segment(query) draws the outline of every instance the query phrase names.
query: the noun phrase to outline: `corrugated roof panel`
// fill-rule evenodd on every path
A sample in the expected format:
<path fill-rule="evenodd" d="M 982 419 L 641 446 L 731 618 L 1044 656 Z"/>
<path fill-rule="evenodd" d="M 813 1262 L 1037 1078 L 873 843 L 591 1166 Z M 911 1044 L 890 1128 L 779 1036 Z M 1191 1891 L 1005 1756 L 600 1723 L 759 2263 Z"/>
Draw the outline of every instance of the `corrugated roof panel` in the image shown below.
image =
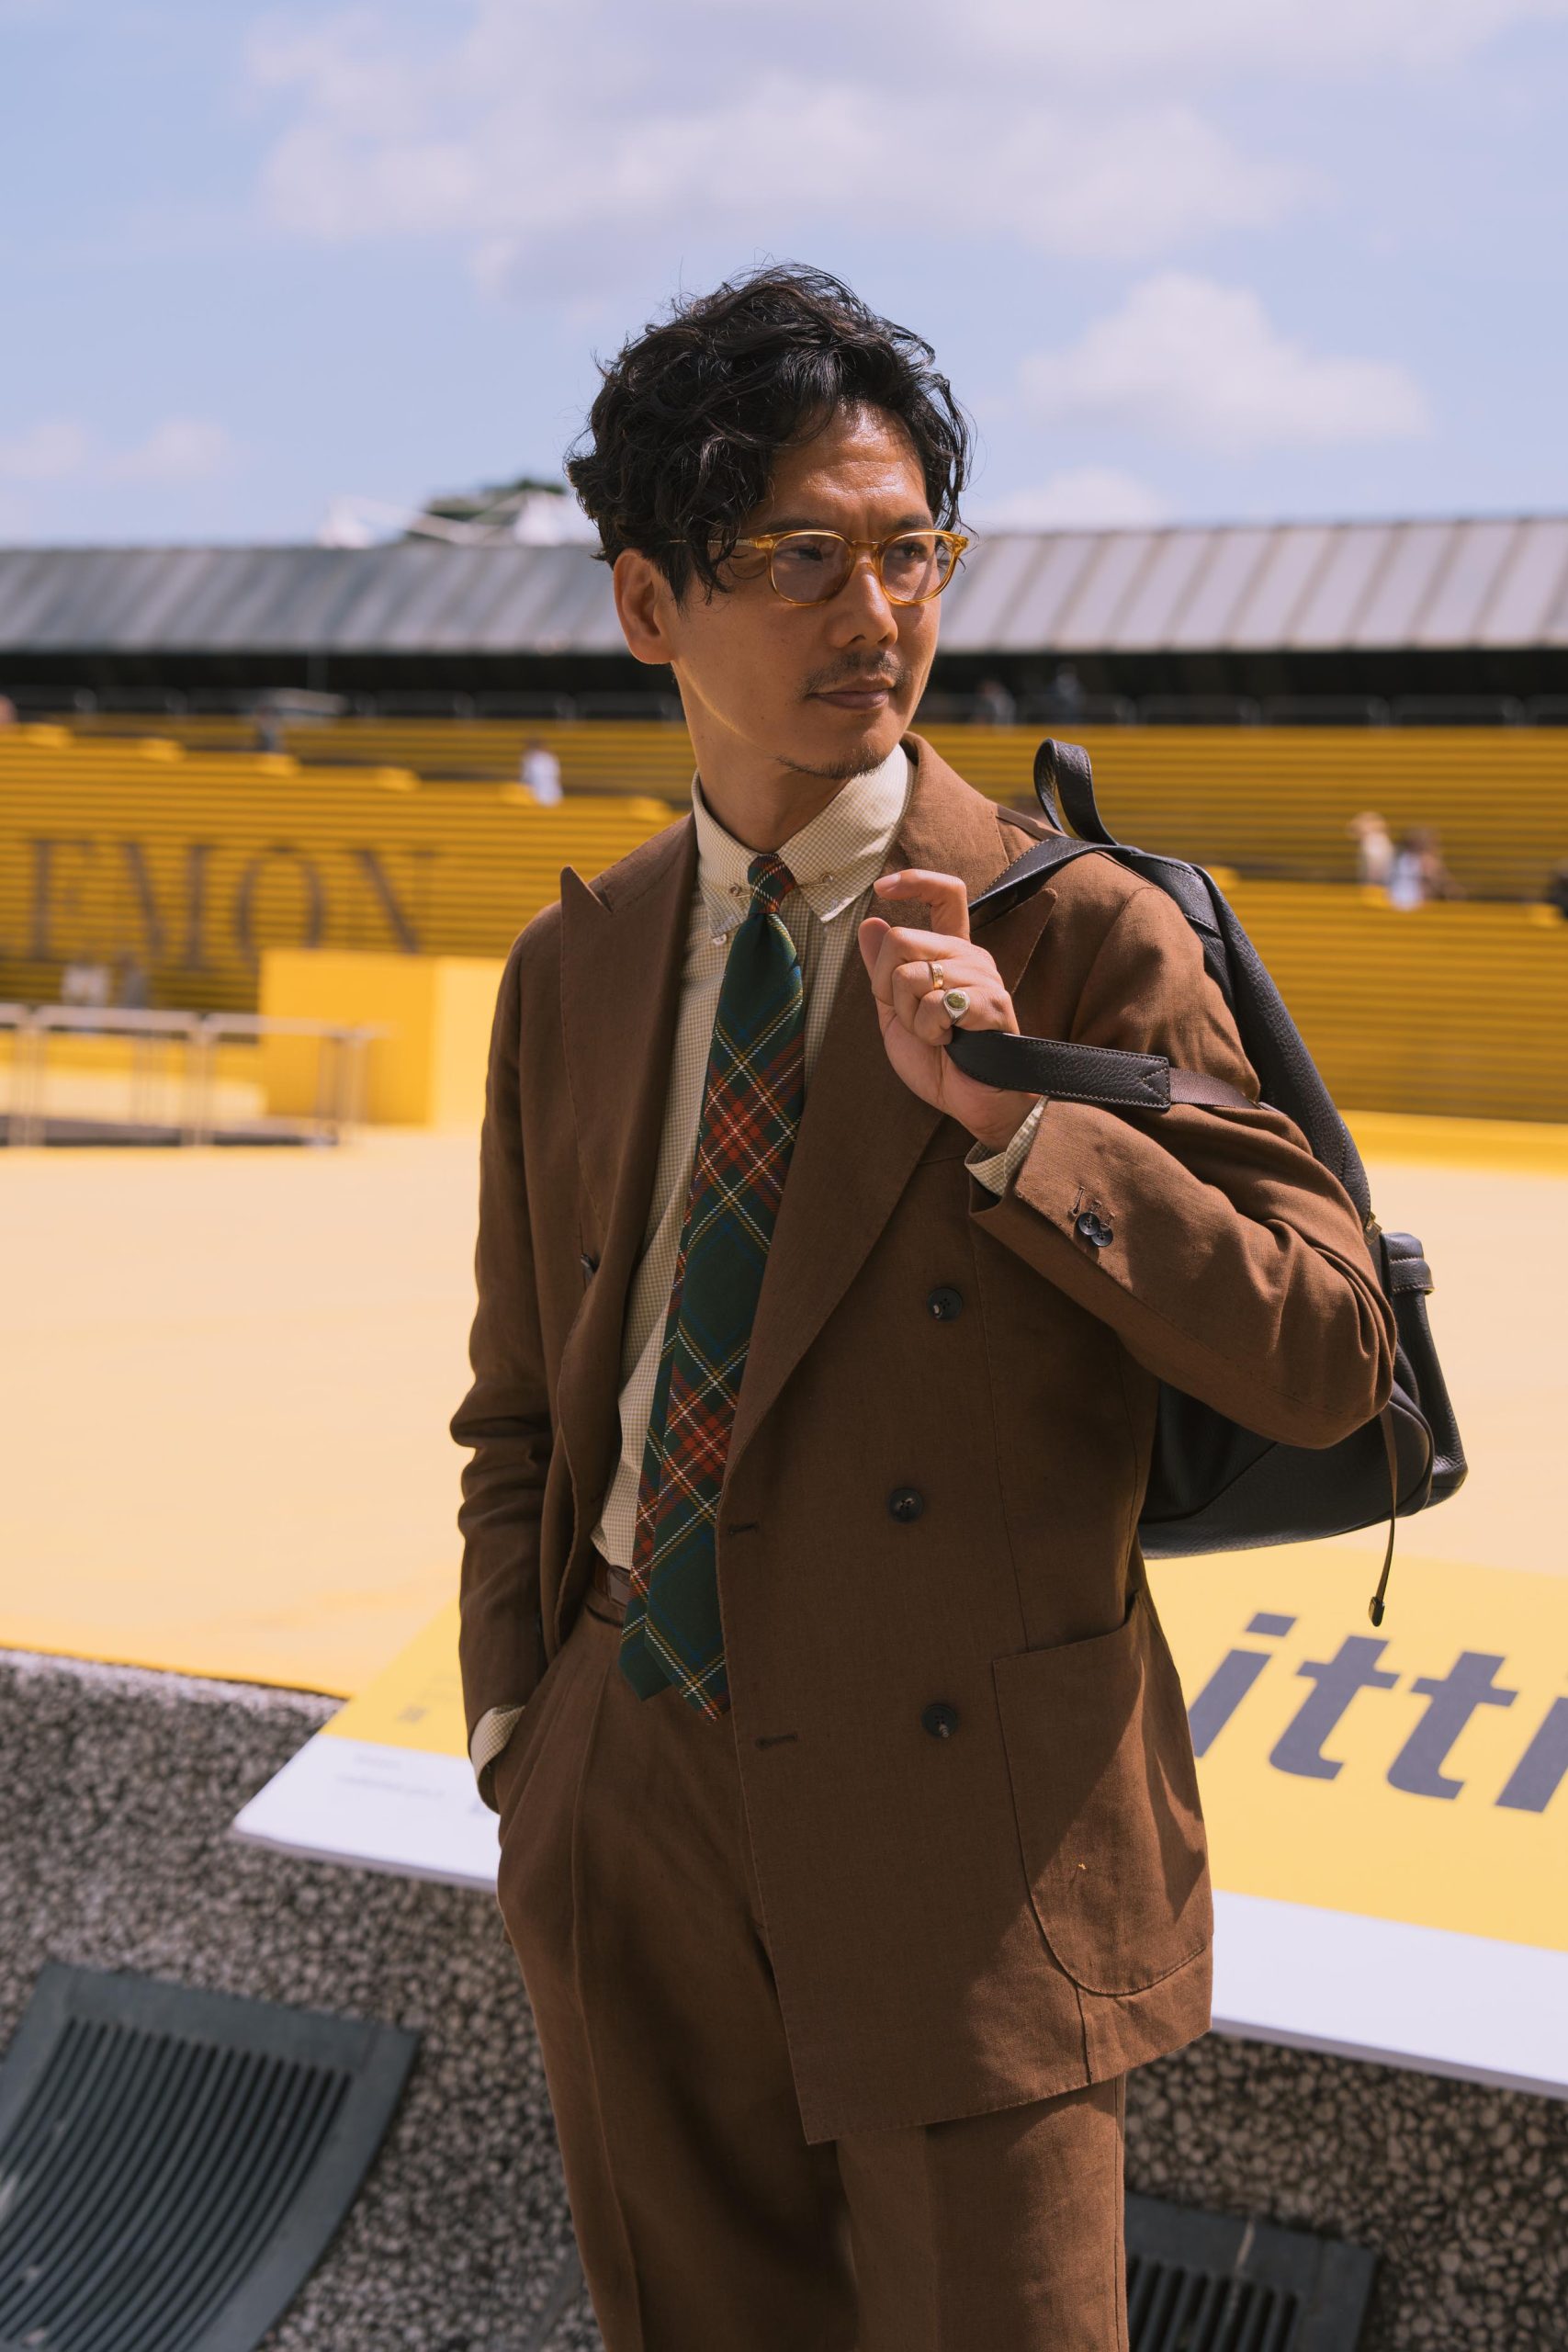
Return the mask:
<path fill-rule="evenodd" d="M 21 548 L 0 550 L 0 648 L 37 645 L 43 618 L 60 592 L 62 566 L 59 551 Z"/>
<path fill-rule="evenodd" d="M 1163 535 L 1115 628 L 1114 650 L 1159 650 L 1169 645 L 1192 588 L 1219 536 L 1214 530 L 1178 529 Z"/>
<path fill-rule="evenodd" d="M 1501 571 L 1495 588 L 1483 611 L 1475 639 L 1481 644 L 1514 647 L 1545 643 L 1568 577 L 1568 519 L 1525 521 Z"/>
<path fill-rule="evenodd" d="M 454 592 L 447 597 L 439 624 L 439 642 L 442 650 L 507 651 L 513 649 L 516 639 L 504 625 L 497 626 L 497 613 L 506 607 L 518 578 L 512 548 L 476 548 L 455 578 Z"/>
<path fill-rule="evenodd" d="M 74 647 L 98 647 L 106 642 L 100 609 L 112 599 L 114 582 L 119 575 L 120 550 L 76 549 L 53 563 L 34 608 L 26 643 L 43 650 L 68 650 Z"/>
<path fill-rule="evenodd" d="M 1057 644 L 1065 650 L 1094 650 L 1115 643 L 1117 618 L 1130 599 L 1156 543 L 1156 535 L 1143 530 L 1104 534 L 1098 557 L 1086 573 L 1062 616 L 1055 633 Z"/>
<path fill-rule="evenodd" d="M 191 616 L 192 635 L 182 641 L 191 650 L 292 650 L 316 647 L 330 650 L 334 640 L 328 621 L 328 605 L 351 589 L 363 571 L 367 573 L 378 550 L 339 550 L 310 548 L 272 548 L 235 552 L 233 564 L 214 576 Z"/>
<path fill-rule="evenodd" d="M 625 643 L 615 607 L 610 567 L 594 560 L 586 587 L 581 641 L 584 650 L 625 652 Z"/>
<path fill-rule="evenodd" d="M 1411 632 L 1409 642 L 1428 647 L 1460 647 L 1474 643 L 1477 626 L 1520 527 L 1516 521 L 1464 523 L 1457 526 L 1440 578 Z"/>
<path fill-rule="evenodd" d="M 156 650 L 176 641 L 175 632 L 185 614 L 199 604 L 204 583 L 217 576 L 222 561 L 221 551 L 191 549 L 171 553 L 143 584 L 134 610 L 123 616 L 116 641 L 126 650 Z"/>
<path fill-rule="evenodd" d="M 1228 643 L 1232 620 L 1255 574 L 1260 570 L 1276 533 L 1272 527 L 1223 529 L 1216 532 L 1210 559 L 1194 581 L 1176 617 L 1169 641 L 1174 650 L 1205 650 Z"/>
<path fill-rule="evenodd" d="M 552 617 L 559 603 L 560 557 L 581 556 L 580 550 L 554 548 L 521 548 L 508 552 L 517 558 L 514 581 L 491 626 L 503 629 L 508 649 L 527 654 L 538 651 L 541 639 L 549 635 Z"/>
<path fill-rule="evenodd" d="M 398 560 L 403 550 L 389 546 L 360 551 L 321 551 L 331 560 L 303 569 L 295 593 L 299 600 L 298 612 L 278 620 L 276 626 L 293 630 L 303 627 L 309 645 L 329 650 L 381 650 L 386 641 L 381 630 L 400 608 L 408 591 L 409 571 Z"/>
<path fill-rule="evenodd" d="M 127 644 L 143 598 L 157 589 L 160 573 L 166 574 L 172 560 L 165 550 L 128 548 L 104 552 L 94 559 L 90 579 L 80 583 L 70 609 L 90 617 L 94 645 L 116 650 Z"/>
<path fill-rule="evenodd" d="M 1568 517 L 1520 521 L 1002 534 L 978 546 L 942 612 L 947 650 L 971 653 L 1170 648 L 1190 650 L 1357 645 L 1539 645 L 1568 642 Z M 375 548 L 0 549 L 0 649 L 16 675 L 29 651 L 124 650 L 198 652 L 621 650 L 608 571 L 583 546 L 465 548 L 405 541 Z"/>
<path fill-rule="evenodd" d="M 1278 649 L 1289 644 L 1294 615 L 1311 588 L 1313 579 L 1328 556 L 1336 533 L 1330 526 L 1297 526 L 1280 527 L 1234 620 L 1232 642 L 1238 648 Z"/>
<path fill-rule="evenodd" d="M 1043 561 L 1024 583 L 1010 618 L 1002 621 L 994 642 L 997 650 L 1047 650 L 1055 645 L 1061 619 L 1100 549 L 1103 535 L 1086 531 L 1046 535 Z"/>
<path fill-rule="evenodd" d="M 1393 543 L 1393 533 L 1387 526 L 1349 524 L 1337 529 L 1328 558 L 1315 576 L 1291 628 L 1288 642 L 1292 649 L 1343 646 L 1353 642 L 1358 617 L 1371 594 Z"/>
<path fill-rule="evenodd" d="M 1031 580 L 1046 559 L 1051 541 L 1040 534 L 1001 533 L 977 538 L 961 561 L 958 572 L 943 595 L 942 614 L 942 639 L 945 650 L 985 651 L 995 646 L 1010 616 L 1027 595 Z"/>
<path fill-rule="evenodd" d="M 591 561 L 581 548 L 567 546 L 545 551 L 550 559 L 546 583 L 546 592 L 535 626 L 535 641 L 541 653 L 571 650 L 579 643 L 578 618 L 590 608 L 597 585 Z"/>
<path fill-rule="evenodd" d="M 1380 649 L 1409 644 L 1417 618 L 1426 610 L 1440 580 L 1457 527 L 1450 523 L 1421 521 L 1395 528 L 1390 551 L 1356 622 L 1351 641 L 1359 646 Z"/>

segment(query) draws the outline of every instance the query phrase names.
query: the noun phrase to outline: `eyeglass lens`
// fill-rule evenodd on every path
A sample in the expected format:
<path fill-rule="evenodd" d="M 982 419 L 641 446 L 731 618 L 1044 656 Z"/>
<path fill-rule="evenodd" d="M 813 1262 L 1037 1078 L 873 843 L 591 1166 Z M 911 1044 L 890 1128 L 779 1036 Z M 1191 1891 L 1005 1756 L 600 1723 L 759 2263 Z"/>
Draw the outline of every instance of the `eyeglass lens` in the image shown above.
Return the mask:
<path fill-rule="evenodd" d="M 816 603 L 836 594 L 848 581 L 856 553 L 846 541 L 830 533 L 804 532 L 786 535 L 776 543 L 772 559 L 773 582 L 780 594 L 795 603 Z M 884 588 L 892 603 L 924 601 L 944 587 L 953 569 L 953 552 L 950 540 L 934 531 L 919 531 L 897 538 L 882 548 L 879 568 Z"/>

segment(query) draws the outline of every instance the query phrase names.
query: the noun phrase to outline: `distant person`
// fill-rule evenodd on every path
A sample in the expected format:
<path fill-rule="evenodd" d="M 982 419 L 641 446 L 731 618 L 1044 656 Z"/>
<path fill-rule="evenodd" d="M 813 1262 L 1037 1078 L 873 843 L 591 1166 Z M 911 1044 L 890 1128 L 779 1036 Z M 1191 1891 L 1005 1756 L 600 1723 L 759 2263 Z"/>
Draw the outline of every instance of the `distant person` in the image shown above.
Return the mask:
<path fill-rule="evenodd" d="M 1556 865 L 1550 876 L 1543 893 L 1543 903 L 1555 909 L 1564 919 L 1568 919 L 1568 859 Z"/>
<path fill-rule="evenodd" d="M 60 985 L 60 1001 L 63 1005 L 85 1009 L 106 1009 L 111 1001 L 112 977 L 108 964 L 85 956 L 73 958 L 62 967 Z"/>
<path fill-rule="evenodd" d="M 1069 664 L 1062 664 L 1057 667 L 1047 693 L 1047 704 L 1051 717 L 1073 722 L 1081 717 L 1086 699 L 1082 684 L 1076 670 Z"/>
<path fill-rule="evenodd" d="M 1350 820 L 1347 830 L 1357 844 L 1358 880 L 1364 887 L 1387 889 L 1391 881 L 1395 855 L 1394 844 L 1384 820 L 1377 812 L 1362 811 Z"/>
<path fill-rule="evenodd" d="M 0 693 L 0 730 L 17 724 L 18 716 L 16 705 L 9 696 Z"/>
<path fill-rule="evenodd" d="M 1429 827 L 1414 828 L 1403 834 L 1393 857 L 1388 888 L 1390 905 L 1408 911 L 1431 901 L 1461 899 L 1464 893 L 1444 863 L 1437 832 Z"/>
<path fill-rule="evenodd" d="M 541 739 L 534 738 L 525 744 L 520 768 L 520 783 L 537 805 L 547 807 L 558 805 L 562 798 L 561 771 L 558 758 Z"/>
<path fill-rule="evenodd" d="M 281 753 L 285 749 L 285 732 L 282 721 L 276 711 L 263 705 L 254 713 L 254 747 L 258 752 Z"/>
<path fill-rule="evenodd" d="M 983 680 L 976 687 L 974 699 L 974 717 L 978 723 L 998 726 L 1010 726 L 1017 720 L 1017 705 L 1013 695 L 1002 681 L 994 677 Z"/>
<path fill-rule="evenodd" d="M 146 968 L 132 951 L 122 951 L 115 959 L 112 1002 L 123 1009 L 147 1009 L 150 1001 L 149 977 Z"/>

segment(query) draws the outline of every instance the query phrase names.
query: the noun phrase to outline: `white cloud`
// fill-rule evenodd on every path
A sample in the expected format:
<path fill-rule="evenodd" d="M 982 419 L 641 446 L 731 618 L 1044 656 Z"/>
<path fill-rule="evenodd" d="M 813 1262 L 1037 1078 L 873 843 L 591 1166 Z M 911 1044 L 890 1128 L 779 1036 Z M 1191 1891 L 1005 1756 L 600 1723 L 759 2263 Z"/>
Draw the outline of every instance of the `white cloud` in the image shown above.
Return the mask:
<path fill-rule="evenodd" d="M 649 247 L 721 230 L 740 249 L 756 240 L 777 251 L 829 232 L 902 220 L 906 188 L 940 187 L 935 232 L 952 238 L 1005 233 L 1050 254 L 1143 261 L 1215 231 L 1271 221 L 1301 193 L 1300 175 L 1241 153 L 1192 107 L 1151 89 L 1088 114 L 1058 96 L 1042 104 L 1038 74 L 1010 85 L 982 76 L 983 123 L 968 125 L 904 30 L 895 53 L 858 62 L 853 39 L 835 44 L 836 71 L 806 77 L 771 66 L 698 0 L 669 0 L 656 26 L 612 0 L 518 10 L 506 0 L 478 0 L 457 36 L 431 48 L 365 12 L 302 26 L 263 25 L 249 45 L 253 85 L 287 115 L 264 167 L 263 204 L 282 229 L 324 241 L 415 236 L 457 240 L 490 286 L 570 284 L 573 271 L 616 271 Z"/>
<path fill-rule="evenodd" d="M 976 531 L 1089 528 L 1148 526 L 1169 518 L 1170 503 L 1151 485 L 1121 469 L 1087 464 L 1058 470 L 1035 488 L 1017 491 L 984 511 Z"/>
<path fill-rule="evenodd" d="M 1461 62 L 1518 27 L 1568 20 L 1568 0 L 970 0 L 964 17 L 965 40 L 1086 79 L 1123 79 L 1185 72 L 1231 75 L 1263 71 L 1305 72 L 1317 80 L 1335 83 L 1382 65 L 1420 72 Z"/>
<path fill-rule="evenodd" d="M 90 456 L 91 439 L 83 425 L 69 419 L 40 423 L 0 443 L 0 479 L 15 481 L 40 481 L 66 479 L 80 472 Z"/>
<path fill-rule="evenodd" d="M 1221 452 L 1407 438 L 1426 432 L 1429 419 L 1421 388 L 1401 366 L 1377 359 L 1317 355 L 1276 329 L 1256 292 L 1185 273 L 1168 271 L 1134 287 L 1120 309 L 1092 322 L 1074 345 L 1025 359 L 1019 373 L 1024 407 L 1041 423 L 1059 427 L 1100 427 Z"/>
<path fill-rule="evenodd" d="M 0 444 L 0 480 L 25 482 L 73 481 L 88 484 L 127 481 L 171 485 L 209 479 L 226 469 L 237 453 L 226 428 L 208 420 L 173 416 L 153 428 L 140 443 L 118 450 L 108 446 L 76 419 L 45 420 Z"/>
<path fill-rule="evenodd" d="M 225 427 L 209 420 L 175 415 L 158 424 L 141 444 L 107 461 L 106 470 L 118 480 L 168 484 L 209 480 L 227 470 L 236 453 L 231 438 Z"/>

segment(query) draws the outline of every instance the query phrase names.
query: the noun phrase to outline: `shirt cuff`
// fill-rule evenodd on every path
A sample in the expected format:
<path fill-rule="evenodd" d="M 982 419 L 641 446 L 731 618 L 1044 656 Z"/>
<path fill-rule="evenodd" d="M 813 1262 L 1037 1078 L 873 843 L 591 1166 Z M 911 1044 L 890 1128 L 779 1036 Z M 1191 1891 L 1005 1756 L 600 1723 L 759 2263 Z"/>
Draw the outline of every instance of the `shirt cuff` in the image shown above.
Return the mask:
<path fill-rule="evenodd" d="M 509 1742 L 525 1711 L 522 1704 L 491 1708 L 478 1722 L 469 1743 L 469 1760 L 482 1798 L 487 1795 L 487 1772 Z"/>
<path fill-rule="evenodd" d="M 998 1149 L 988 1150 L 983 1143 L 976 1143 L 965 1157 L 965 1166 L 976 1179 L 998 1196 L 1004 1193 L 1029 1149 L 1047 1100 L 1043 1094 L 1035 1102 L 1006 1146 Z"/>

